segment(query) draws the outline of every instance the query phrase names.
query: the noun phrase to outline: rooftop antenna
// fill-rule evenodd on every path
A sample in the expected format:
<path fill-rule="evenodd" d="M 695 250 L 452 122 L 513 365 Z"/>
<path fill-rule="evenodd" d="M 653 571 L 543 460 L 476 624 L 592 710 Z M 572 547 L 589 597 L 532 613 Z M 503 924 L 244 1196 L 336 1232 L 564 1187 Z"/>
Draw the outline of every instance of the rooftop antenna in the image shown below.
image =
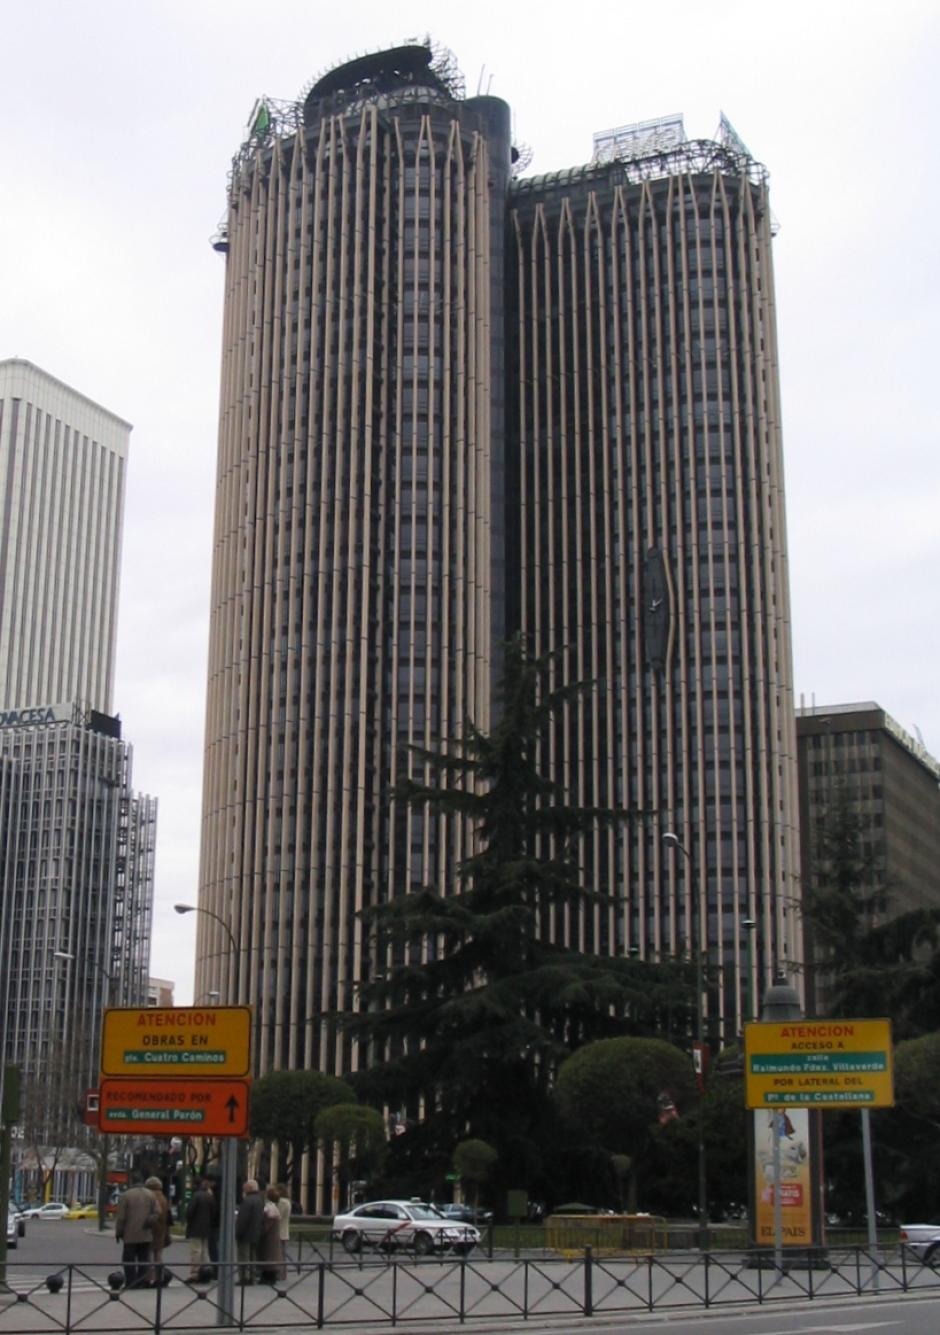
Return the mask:
<path fill-rule="evenodd" d="M 481 67 L 476 93 L 479 98 L 481 94 L 482 85 L 485 72 L 485 63 Z"/>

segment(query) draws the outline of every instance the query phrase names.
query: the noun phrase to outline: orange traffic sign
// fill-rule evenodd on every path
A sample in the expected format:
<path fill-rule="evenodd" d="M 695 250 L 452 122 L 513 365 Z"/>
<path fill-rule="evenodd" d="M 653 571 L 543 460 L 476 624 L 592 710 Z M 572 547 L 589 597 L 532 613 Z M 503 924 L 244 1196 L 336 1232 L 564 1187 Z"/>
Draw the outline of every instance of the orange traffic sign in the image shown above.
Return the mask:
<path fill-rule="evenodd" d="M 105 1077 L 101 1079 L 98 1118 L 99 1130 L 104 1133 L 171 1136 L 181 1134 L 241 1137 L 247 1135 L 250 1082 L 246 1080 L 217 1079 L 205 1080 L 183 1078 L 178 1079 L 118 1078 Z"/>
<path fill-rule="evenodd" d="M 146 1077 L 212 1077 L 248 1076 L 250 1072 L 251 1009 L 246 1006 L 111 1008 L 104 1013 L 101 1068 L 104 1075 Z"/>

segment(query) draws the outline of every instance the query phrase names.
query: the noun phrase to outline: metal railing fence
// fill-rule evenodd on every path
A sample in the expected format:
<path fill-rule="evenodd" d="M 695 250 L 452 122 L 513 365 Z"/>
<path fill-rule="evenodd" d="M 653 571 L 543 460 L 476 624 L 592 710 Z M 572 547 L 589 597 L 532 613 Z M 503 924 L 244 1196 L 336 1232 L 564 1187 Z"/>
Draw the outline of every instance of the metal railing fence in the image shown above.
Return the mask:
<path fill-rule="evenodd" d="M 511 1253 L 516 1256 L 555 1256 L 560 1250 L 549 1244 L 549 1234 L 544 1223 L 483 1224 L 479 1226 L 482 1241 L 474 1254 L 475 1258 Z M 645 1236 L 625 1237 L 620 1251 L 635 1250 L 644 1254 L 653 1253 L 698 1250 L 699 1228 L 697 1223 L 669 1221 L 664 1227 L 656 1220 Z M 290 1246 L 292 1255 L 303 1261 L 332 1260 L 345 1256 L 341 1242 L 332 1236 L 330 1220 L 302 1224 L 294 1230 Z M 713 1253 L 729 1252 L 740 1253 L 750 1247 L 746 1224 L 734 1225 L 711 1225 L 708 1250 Z M 841 1252 L 851 1248 L 867 1246 L 867 1228 L 863 1225 L 859 1227 L 828 1227 L 826 1243 L 829 1250 Z M 610 1232 L 601 1226 L 593 1229 L 581 1224 L 579 1237 L 571 1245 L 580 1254 L 590 1245 L 596 1255 L 604 1253 Z M 896 1227 L 879 1229 L 878 1246 L 885 1252 L 893 1251 L 898 1246 L 898 1231 Z"/>
<path fill-rule="evenodd" d="M 702 1253 L 599 1256 L 589 1247 L 577 1257 L 517 1256 L 510 1253 L 464 1258 L 365 1254 L 352 1258 L 294 1260 L 276 1279 L 237 1283 L 230 1311 L 219 1309 L 218 1267 L 206 1269 L 198 1282 L 186 1279 L 188 1266 L 164 1266 L 170 1281 L 166 1286 L 127 1288 L 120 1267 L 98 1263 L 50 1265 L 7 1262 L 5 1287 L 0 1288 L 0 1335 L 91 1335 L 95 1333 L 196 1331 L 221 1326 L 246 1332 L 297 1327 L 360 1331 L 387 1326 L 423 1326 L 435 1331 L 484 1319 L 509 1322 L 552 1317 L 578 1318 L 755 1305 L 881 1293 L 917 1293 L 940 1288 L 940 1272 L 901 1249 L 888 1253 L 857 1247 L 787 1258 L 779 1271 L 768 1253 Z"/>

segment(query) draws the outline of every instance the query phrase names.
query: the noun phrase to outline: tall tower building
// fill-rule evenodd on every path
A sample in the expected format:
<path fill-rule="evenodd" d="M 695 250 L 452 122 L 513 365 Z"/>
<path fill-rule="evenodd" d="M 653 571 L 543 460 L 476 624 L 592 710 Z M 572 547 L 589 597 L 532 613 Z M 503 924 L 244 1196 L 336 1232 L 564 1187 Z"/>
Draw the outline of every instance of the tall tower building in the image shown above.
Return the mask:
<path fill-rule="evenodd" d="M 571 710 L 551 740 L 551 761 L 575 801 L 650 813 L 645 823 L 597 834 L 581 851 L 586 880 L 621 898 L 617 908 L 587 912 L 564 926 L 569 938 L 599 951 L 629 951 L 651 959 L 700 949 L 708 953 L 707 1028 L 713 1038 L 734 1035 L 746 1010 L 753 938 L 764 981 L 800 959 L 795 903 L 799 853 L 786 544 L 770 214 L 765 170 L 750 157 L 724 116 L 716 140 L 688 140 L 680 116 L 598 134 L 590 165 L 513 183 L 509 213 L 508 430 L 513 521 L 507 524 L 510 616 L 536 650 L 563 650 L 555 666 L 559 681 L 593 680 L 596 688 Z"/>
<path fill-rule="evenodd" d="M 0 653 L 0 708 L 10 709 L 53 702 L 79 700 L 107 714 L 112 711 L 120 552 L 130 425 L 26 360 L 0 360 Z"/>
<path fill-rule="evenodd" d="M 156 802 L 132 791 L 131 754 L 113 710 L 119 560 L 130 425 L 24 360 L 0 361 L 0 802 L 0 1005 L 3 1015 L 1 1055 L 21 1068 L 34 1143 L 75 1147 L 83 1132 L 73 1116 L 76 1102 L 97 1079 L 101 1011 L 105 1005 L 143 1001 L 149 969 Z M 91 1187 L 72 1180 L 56 1188 L 76 1194 Z"/>
<path fill-rule="evenodd" d="M 102 1012 L 105 1006 L 144 1004 L 149 970 L 157 802 L 132 790 L 132 750 L 121 738 L 120 720 L 73 704 L 0 712 L 0 757 L 7 768 L 6 803 L 0 798 L 0 884 L 2 891 L 2 983 L 0 987 L 7 1060 L 19 1067 L 24 1089 L 25 1135 L 34 1143 L 60 1148 L 76 1144 L 75 1105 L 98 1080 Z M 79 1184 L 70 1182 L 69 1189 L 80 1195 Z"/>
<path fill-rule="evenodd" d="M 494 644 L 502 642 L 503 236 L 510 165 L 509 108 L 492 97 L 464 100 L 455 71 L 422 45 L 363 58 L 324 76 L 296 106 L 260 102 L 232 173 L 226 231 L 216 244 L 228 250 L 211 620 L 204 808 L 197 988 L 259 1005 L 259 1065 L 343 1067 L 320 1015 L 355 1005 L 356 984 L 371 965 L 361 909 L 430 880 L 447 887 L 460 854 L 436 825 L 390 804 L 391 788 L 414 768 L 407 745 L 435 746 L 470 718 L 488 727 Z M 222 922 L 233 924 L 240 953 L 232 960 Z"/>
<path fill-rule="evenodd" d="M 745 1011 L 753 939 L 764 976 L 798 961 L 795 751 L 770 217 L 766 176 L 724 120 L 715 141 L 689 141 L 678 117 L 599 136 L 591 164 L 548 176 L 514 179 L 508 107 L 496 98 L 465 98 L 451 65 L 420 45 L 354 60 L 324 76 L 301 103 L 259 102 L 231 173 L 227 217 L 215 241 L 227 264 L 206 758 L 197 986 L 259 1007 L 260 1065 L 341 1068 L 356 1055 L 332 1048 L 320 1015 L 356 1005 L 356 984 L 373 967 L 360 910 L 424 882 L 449 889 L 462 837 L 394 806 L 391 789 L 413 763 L 402 744 L 441 745 L 470 717 L 487 729 L 500 641 L 520 629 L 534 650 L 555 650 L 557 681 L 596 680 L 558 730 L 545 757 L 576 801 L 642 809 L 650 819 L 624 834 L 600 834 L 582 850 L 586 880 L 612 901 L 543 927 L 590 950 L 660 956 L 708 950 L 708 1024 L 713 1037 L 735 1032 Z M 230 923 L 240 947 L 233 960 L 224 928 Z"/>

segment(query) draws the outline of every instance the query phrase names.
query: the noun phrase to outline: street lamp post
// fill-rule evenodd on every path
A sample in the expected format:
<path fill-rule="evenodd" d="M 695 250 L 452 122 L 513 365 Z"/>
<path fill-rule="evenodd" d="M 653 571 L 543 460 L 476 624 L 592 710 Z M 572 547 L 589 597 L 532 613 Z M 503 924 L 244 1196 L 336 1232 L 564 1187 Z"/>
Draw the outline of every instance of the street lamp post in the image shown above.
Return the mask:
<path fill-rule="evenodd" d="M 7 1123 L 7 1102 L 10 1097 L 6 1078 L 7 1068 L 7 1047 L 9 1039 L 9 996 L 3 1008 L 2 1033 L 0 1031 L 0 1217 L 4 1222 L 4 1229 L 0 1242 L 0 1292 L 9 1293 L 6 1279 L 7 1241 L 6 1222 L 9 1210 L 9 1190 L 11 1171 L 11 1127 Z"/>
<path fill-rule="evenodd" d="M 176 913 L 182 915 L 190 913 L 197 913 L 212 919 L 220 926 L 228 938 L 231 948 L 233 961 L 237 961 L 237 972 L 235 976 L 239 985 L 235 989 L 229 988 L 229 993 L 235 992 L 234 999 L 237 1003 L 242 977 L 241 957 L 242 952 L 230 927 L 223 917 L 214 911 L 197 905 L 178 903 L 173 906 Z M 253 1038 L 255 1050 L 254 1059 L 256 1066 L 260 1058 L 260 1043 L 257 1032 Z M 218 1002 L 221 995 L 219 990 L 213 989 L 203 994 L 211 1000 Z M 257 1006 L 255 1012 L 256 1025 L 260 1024 L 260 1012 Z M 250 969 L 246 970 L 249 982 L 246 992 L 250 997 Z M 245 953 L 250 964 L 251 948 L 247 946 Z M 230 994 L 229 1001 L 233 999 Z"/>
<path fill-rule="evenodd" d="M 5 1225 L 9 1208 L 10 1166 L 10 1140 L 12 1127 L 7 1125 L 6 1116 L 8 1098 L 7 1069 L 7 1050 L 9 1043 L 12 1007 L 10 1001 L 10 986 L 11 970 L 8 949 L 10 940 L 4 941 L 3 929 L 7 915 L 0 919 L 0 963 L 6 982 L 5 994 L 0 1000 L 2 1011 L 2 1026 L 0 1030 L 0 1217 L 4 1222 L 3 1232 L 0 1236 L 0 1291 L 7 1291 L 6 1278 L 7 1238 Z M 53 958 L 59 957 L 59 952 L 53 952 Z"/>
<path fill-rule="evenodd" d="M 236 1164 L 237 1142 L 233 1136 L 222 1137 L 219 1257 L 219 1285 L 218 1290 L 217 1325 L 230 1325 L 233 1319 L 234 1298 L 235 1237 L 234 1233 Z M 174 905 L 175 912 L 179 914 L 194 912 L 210 917 L 220 925 L 229 938 L 234 958 L 238 959 L 239 949 L 231 929 L 222 917 L 213 911 L 199 906 L 179 903 Z"/>
<path fill-rule="evenodd" d="M 179 1142 L 183 1156 L 180 1161 L 176 1173 L 176 1180 L 177 1202 L 181 1204 L 185 1199 L 187 1184 L 187 1172 L 189 1165 L 194 1167 L 195 1163 L 188 1165 L 186 1161 L 187 1153 L 186 1146 L 190 1143 L 186 1137 Z M 194 997 L 192 1005 L 197 1006 L 203 1003 L 214 1005 L 218 1004 L 221 995 L 218 989 L 210 989 Z"/>
<path fill-rule="evenodd" d="M 745 1004 L 748 1020 L 754 1021 L 757 1017 L 756 997 L 757 993 L 756 938 L 757 923 L 755 919 L 747 918 L 740 923 L 747 933 L 748 941 L 748 993 Z"/>
<path fill-rule="evenodd" d="M 214 911 L 200 906 L 181 903 L 176 903 L 173 910 L 178 914 L 183 915 L 190 913 L 196 913 L 213 919 L 223 930 L 228 937 L 234 958 L 238 958 L 240 951 L 234 935 L 228 924 L 221 916 Z"/>
<path fill-rule="evenodd" d="M 770 1110 L 772 1122 L 773 1204 L 774 1234 L 774 1264 L 779 1274 L 783 1274 L 783 1235 L 781 1149 L 780 1143 L 781 1123 L 784 1113 L 783 1108 L 775 1107 Z M 761 1017 L 764 1022 L 778 1023 L 801 1019 L 803 1013 L 798 994 L 784 974 L 780 971 L 774 983 L 765 993 Z"/>
<path fill-rule="evenodd" d="M 5 1266 L 7 1246 L 5 1226 L 9 1205 L 9 1156 L 7 1152 L 11 1128 L 7 1124 L 6 1116 L 7 1090 L 7 1049 L 9 1041 L 10 1000 L 9 995 L 9 983 L 10 973 L 2 933 L 0 933 L 0 960 L 3 964 L 3 972 L 7 980 L 6 994 L 2 999 L 2 1028 L 0 1032 L 0 1167 L 0 1216 L 4 1221 L 4 1232 L 0 1240 L 0 1289 L 6 1290 L 6 1277 Z M 5 926 L 6 914 L 0 924 Z"/>
<path fill-rule="evenodd" d="M 10 994 L 12 939 L 12 914 L 4 913 L 0 919 L 0 968 L 5 979 L 4 995 L 0 999 L 2 1010 L 2 1027 L 0 1031 L 0 1150 L 5 1151 L 8 1144 L 11 1130 L 6 1121 L 6 1105 L 8 1100 L 7 1081 L 7 1053 L 10 1037 L 10 1020 L 12 1008 Z M 0 1174 L 0 1214 L 4 1221 L 4 1232 L 0 1240 L 0 1262 L 6 1262 L 6 1239 L 5 1224 L 9 1203 L 9 1169 Z M 0 1273 L 0 1283 L 5 1284 L 5 1268 Z M 6 928 L 8 919 L 11 925 L 6 933 L 1 929 Z M 5 1159 L 6 1155 L 0 1152 L 0 1158 Z"/>
<path fill-rule="evenodd" d="M 696 1002 L 696 1045 L 698 1052 L 698 1062 L 696 1066 L 697 1085 L 699 1093 L 699 1112 L 697 1132 L 697 1168 L 698 1190 L 699 1242 L 700 1249 L 708 1249 L 709 1242 L 707 1176 L 704 1122 L 704 1022 L 702 940 L 703 897 L 700 884 L 692 876 L 695 899 L 695 940 L 690 929 L 690 946 L 694 959 Z M 681 853 L 689 864 L 690 873 L 694 871 L 691 855 L 674 832 L 668 831 L 662 834 L 663 842 Z"/>
<path fill-rule="evenodd" d="M 109 1132 L 100 1132 L 101 1164 L 98 1181 L 98 1215 L 97 1228 L 98 1232 L 105 1232 L 107 1211 L 110 1194 L 108 1187 L 108 1173 L 111 1149 Z M 105 1009 L 113 1005 L 118 978 L 96 960 L 87 961 L 102 975 L 106 983 Z M 73 954 L 62 951 L 55 951 L 53 957 L 65 961 L 71 961 L 75 958 Z"/>

